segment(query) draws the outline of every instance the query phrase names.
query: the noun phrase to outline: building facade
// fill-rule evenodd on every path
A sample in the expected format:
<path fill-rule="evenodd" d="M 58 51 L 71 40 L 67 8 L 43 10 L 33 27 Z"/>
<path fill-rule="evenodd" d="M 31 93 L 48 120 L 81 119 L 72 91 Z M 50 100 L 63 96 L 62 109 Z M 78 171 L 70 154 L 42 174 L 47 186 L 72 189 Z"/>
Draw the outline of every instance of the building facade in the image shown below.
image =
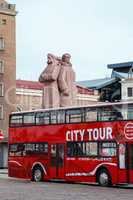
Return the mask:
<path fill-rule="evenodd" d="M 18 111 L 27 110 L 33 110 L 42 108 L 42 104 L 43 92 L 44 85 L 36 81 L 29 81 L 21 80 L 17 80 L 16 83 L 16 97 L 17 109 Z M 77 85 L 77 91 L 78 89 L 77 98 L 77 106 L 88 105 L 97 103 L 99 98 L 97 91 L 83 87 L 79 85 Z"/>
<path fill-rule="evenodd" d="M 0 128 L 4 134 L 4 139 L 0 144 L 0 167 L 6 167 L 7 165 L 7 148 L 8 128 L 8 123 L 9 113 L 16 110 L 15 106 L 16 94 L 16 36 L 15 31 L 16 33 L 15 20 L 16 12 L 14 4 L 10 4 L 3 0 L 0 0 Z"/>
<path fill-rule="evenodd" d="M 129 78 L 127 79 L 122 79 L 121 83 L 122 97 L 122 101 L 133 101 L 133 78 Z"/>
<path fill-rule="evenodd" d="M 128 101 L 132 100 L 133 102 L 133 62 L 123 62 L 125 63 L 108 64 L 107 67 L 108 68 L 112 70 L 112 72 L 111 77 L 99 79 L 89 80 L 84 81 L 80 81 L 79 84 L 87 88 L 94 89 L 98 91 L 99 95 L 100 96 L 99 101 L 104 102 L 109 102 L 124 101 Z"/>
<path fill-rule="evenodd" d="M 120 94 L 120 100 L 123 101 L 133 101 L 133 62 L 126 62 L 122 63 L 110 64 L 108 66 L 109 69 L 112 69 L 112 73 L 111 77 L 117 79 L 115 80 L 119 80 L 119 87 L 118 85 L 117 90 L 118 90 L 122 91 L 120 92 L 121 96 Z"/>

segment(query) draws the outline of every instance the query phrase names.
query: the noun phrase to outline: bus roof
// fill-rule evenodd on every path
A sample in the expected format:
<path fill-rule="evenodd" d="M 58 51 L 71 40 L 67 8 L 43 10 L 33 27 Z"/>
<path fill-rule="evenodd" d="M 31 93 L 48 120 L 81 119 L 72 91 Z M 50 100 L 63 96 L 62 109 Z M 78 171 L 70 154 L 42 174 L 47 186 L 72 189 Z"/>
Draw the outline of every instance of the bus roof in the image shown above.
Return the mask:
<path fill-rule="evenodd" d="M 125 101 L 121 102 L 116 102 L 112 103 L 108 102 L 101 103 L 103 102 L 91 105 L 78 106 L 68 107 L 61 107 L 55 108 L 43 109 L 39 109 L 26 111 L 16 112 L 12 112 L 11 115 L 14 114 L 12 115 L 16 114 L 20 114 L 31 113 L 43 112 L 47 111 L 62 110 L 81 108 L 88 108 L 103 107 L 107 106 L 120 105 L 133 104 L 133 101 Z"/>

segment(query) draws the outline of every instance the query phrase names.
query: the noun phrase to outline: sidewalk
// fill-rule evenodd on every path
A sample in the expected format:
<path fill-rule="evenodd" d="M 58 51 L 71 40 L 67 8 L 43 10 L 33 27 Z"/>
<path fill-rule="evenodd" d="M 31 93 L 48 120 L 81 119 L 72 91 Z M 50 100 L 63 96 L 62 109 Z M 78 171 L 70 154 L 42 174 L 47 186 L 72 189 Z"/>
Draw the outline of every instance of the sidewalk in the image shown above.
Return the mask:
<path fill-rule="evenodd" d="M 0 169 L 0 174 L 8 174 L 8 169 Z"/>

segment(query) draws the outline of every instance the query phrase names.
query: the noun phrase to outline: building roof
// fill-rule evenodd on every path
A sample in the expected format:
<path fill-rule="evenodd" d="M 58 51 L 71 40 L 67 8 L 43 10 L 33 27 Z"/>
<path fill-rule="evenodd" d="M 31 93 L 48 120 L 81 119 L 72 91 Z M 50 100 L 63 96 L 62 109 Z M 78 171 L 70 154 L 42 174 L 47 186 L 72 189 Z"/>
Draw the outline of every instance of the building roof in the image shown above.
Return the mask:
<path fill-rule="evenodd" d="M 37 81 L 20 80 L 16 80 L 16 87 L 19 88 L 28 89 L 39 90 L 43 90 L 44 86 L 45 85 Z M 92 89 L 90 89 L 77 83 L 77 85 L 78 93 L 81 94 L 94 95 L 94 90 Z"/>
<path fill-rule="evenodd" d="M 128 78 L 129 74 L 128 73 L 118 72 L 113 70 L 112 73 L 111 77 L 114 78 L 120 78 L 120 79 L 124 78 Z"/>
<path fill-rule="evenodd" d="M 129 68 L 133 67 L 133 62 L 125 62 L 123 63 L 109 64 L 106 66 L 110 69 L 114 69 L 123 68 Z"/>
<path fill-rule="evenodd" d="M 95 89 L 100 89 L 115 82 L 116 82 L 116 78 L 103 78 L 101 79 L 87 80 L 83 81 L 79 81 L 78 84 L 88 88 Z"/>
<path fill-rule="evenodd" d="M 16 86 L 17 88 L 30 89 L 42 90 L 44 86 L 42 83 L 35 81 L 21 80 L 16 80 Z"/>
<path fill-rule="evenodd" d="M 78 91 L 78 93 L 81 94 L 94 95 L 94 90 L 83 86 L 78 84 L 79 83 L 76 84 Z"/>

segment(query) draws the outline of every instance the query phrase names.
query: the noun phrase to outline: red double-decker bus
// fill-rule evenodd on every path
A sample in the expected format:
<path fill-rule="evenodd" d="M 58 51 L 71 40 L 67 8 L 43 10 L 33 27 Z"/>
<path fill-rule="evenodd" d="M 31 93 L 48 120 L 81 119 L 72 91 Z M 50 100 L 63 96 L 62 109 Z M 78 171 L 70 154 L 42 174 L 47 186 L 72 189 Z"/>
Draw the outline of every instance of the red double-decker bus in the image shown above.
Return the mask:
<path fill-rule="evenodd" d="M 129 102 L 125 103 L 108 103 L 91 106 L 43 110 L 39 110 L 28 112 L 12 113 L 10 116 L 9 141 L 9 158 L 8 162 L 9 170 L 9 176 L 13 177 L 29 179 L 36 181 L 59 179 L 74 182 L 96 182 L 103 186 L 109 186 L 109 185 L 133 183 L 133 102 Z"/>

